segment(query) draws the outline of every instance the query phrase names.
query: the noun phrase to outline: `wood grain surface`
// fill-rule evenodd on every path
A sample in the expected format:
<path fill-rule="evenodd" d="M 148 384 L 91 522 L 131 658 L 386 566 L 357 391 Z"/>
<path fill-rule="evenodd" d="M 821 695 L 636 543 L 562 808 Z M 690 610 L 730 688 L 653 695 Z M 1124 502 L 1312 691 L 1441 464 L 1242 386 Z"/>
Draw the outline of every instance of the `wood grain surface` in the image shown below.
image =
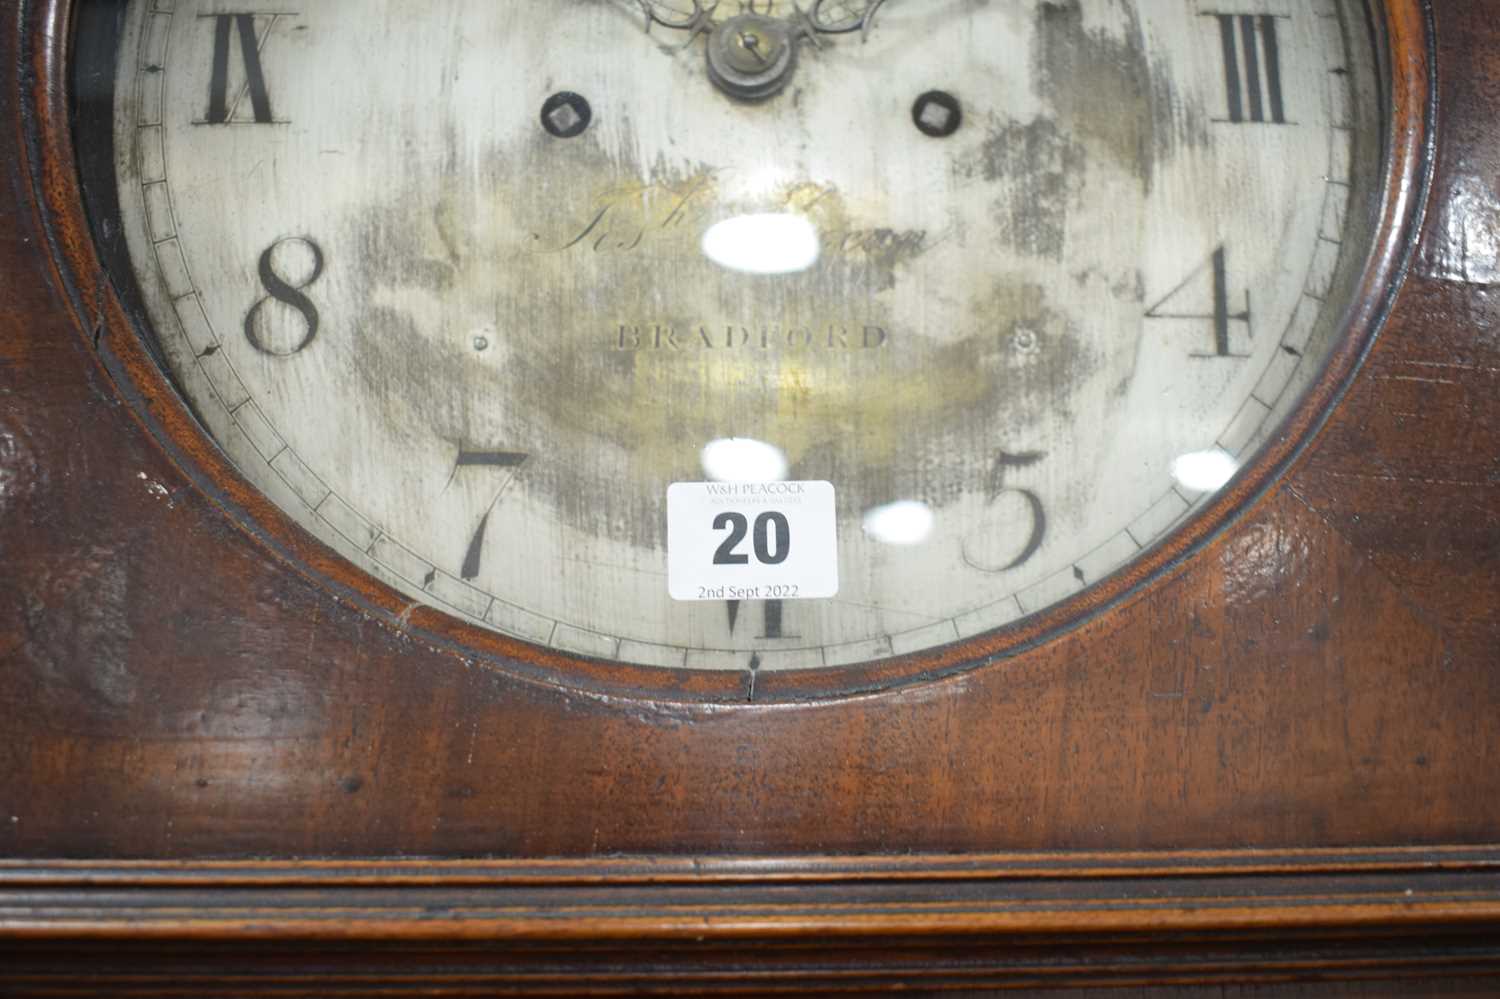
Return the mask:
<path fill-rule="evenodd" d="M 286 526 L 246 527 L 258 506 L 176 408 L 139 388 L 152 377 L 102 276 L 69 271 L 88 228 L 55 212 L 75 184 L 47 154 L 66 123 L 54 120 L 67 3 L 13 3 L 0 18 L 0 690 L 0 927 L 17 993 L 73 994 L 56 974 L 80 939 L 124 939 L 95 985 L 161 996 L 223 986 L 246 952 L 173 950 L 173 942 L 284 937 L 282 992 L 320 967 L 345 983 L 320 994 L 355 994 L 380 975 L 413 992 L 445 966 L 476 969 L 448 995 L 660 986 L 680 991 L 928 987 L 1254 980 L 1493 971 L 1500 962 L 1500 725 L 1500 189 L 1500 33 L 1493 3 L 1459 0 L 1418 10 L 1435 27 L 1432 164 L 1419 244 L 1384 329 L 1325 427 L 1278 482 L 1200 550 L 1057 637 L 982 667 L 857 695 L 730 703 L 710 689 L 628 696 L 620 682 L 568 685 L 464 651 L 423 611 L 399 622 L 378 594 L 340 587 L 331 554 L 281 543 Z M 494 868 L 297 866 L 307 858 L 499 858 Z M 1343 994 L 1491 994 L 1411 983 Z M 403 940 L 357 981 L 371 939 Z M 873 922 L 828 916 L 863 897 Z M 1254 899 L 1262 918 L 1244 920 L 1225 899 Z M 240 871 L 200 861 L 280 857 Z M 712 918 L 734 904 L 764 908 L 716 925 Z M 545 856 L 564 866 L 528 875 L 524 864 Z M 630 871 L 603 857 L 655 856 Z M 913 914 L 953 904 L 952 922 Z"/>

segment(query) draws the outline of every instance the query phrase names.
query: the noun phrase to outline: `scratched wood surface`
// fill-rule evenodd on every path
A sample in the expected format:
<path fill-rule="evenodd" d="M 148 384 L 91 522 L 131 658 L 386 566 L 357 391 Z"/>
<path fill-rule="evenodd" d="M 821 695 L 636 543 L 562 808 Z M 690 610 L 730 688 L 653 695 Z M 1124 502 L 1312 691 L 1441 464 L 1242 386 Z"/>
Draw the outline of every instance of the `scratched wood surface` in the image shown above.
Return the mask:
<path fill-rule="evenodd" d="M 1387 327 L 1327 427 L 1278 485 L 1212 544 L 1167 576 L 1065 636 L 990 667 L 867 697 L 737 706 L 581 692 L 516 678 L 420 640 L 296 569 L 211 500 L 178 463 L 196 461 L 191 444 L 169 455 L 95 355 L 127 331 L 77 317 L 48 240 L 79 237 L 42 226 L 29 105 L 47 70 L 37 45 L 58 23 L 24 4 L 0 33 L 0 178 L 0 789 L 0 856 L 16 861 L 281 857 L 601 857 L 617 854 L 807 855 L 1484 846 L 1500 836 L 1500 308 L 1500 35 L 1491 4 L 1475 0 L 1435 6 L 1438 125 L 1435 170 L 1419 248 Z"/>

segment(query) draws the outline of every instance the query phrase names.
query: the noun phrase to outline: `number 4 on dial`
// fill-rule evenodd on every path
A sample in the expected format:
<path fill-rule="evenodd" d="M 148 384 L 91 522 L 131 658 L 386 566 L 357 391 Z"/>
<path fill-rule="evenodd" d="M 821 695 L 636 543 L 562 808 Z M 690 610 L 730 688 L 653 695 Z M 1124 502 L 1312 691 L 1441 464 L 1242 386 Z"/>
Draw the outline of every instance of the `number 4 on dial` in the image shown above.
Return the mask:
<path fill-rule="evenodd" d="M 1193 358 L 1241 358 L 1249 356 L 1231 349 L 1231 324 L 1242 323 L 1248 328 L 1251 322 L 1250 293 L 1245 289 L 1243 311 L 1231 312 L 1226 250 L 1222 244 L 1215 248 L 1208 259 L 1147 310 L 1145 317 L 1149 319 L 1190 320 L 1211 321 L 1214 347 L 1211 352 L 1191 352 Z"/>

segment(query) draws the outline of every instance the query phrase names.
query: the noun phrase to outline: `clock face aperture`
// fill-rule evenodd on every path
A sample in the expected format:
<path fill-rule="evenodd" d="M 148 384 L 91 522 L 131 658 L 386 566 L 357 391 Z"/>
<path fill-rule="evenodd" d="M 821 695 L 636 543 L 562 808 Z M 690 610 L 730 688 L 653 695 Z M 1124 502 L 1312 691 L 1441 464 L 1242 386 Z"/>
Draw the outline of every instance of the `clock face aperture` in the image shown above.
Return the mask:
<path fill-rule="evenodd" d="M 169 374 L 208 432 L 252 485 L 338 554 L 411 597 L 481 626 L 567 652 L 652 666 L 725 670 L 810 668 L 879 660 L 980 635 L 1062 602 L 1126 565 L 1176 530 L 1274 435 L 1330 354 L 1371 242 L 1383 131 L 1371 11 L 1355 0 L 1193 2 L 1186 0 L 783 2 L 588 0 L 414 4 L 393 0 L 135 0 L 118 47 L 114 123 L 119 210 L 134 276 Z M 839 594 L 829 599 L 677 602 L 668 595 L 665 508 L 669 485 L 704 480 L 827 480 L 836 490 Z"/>

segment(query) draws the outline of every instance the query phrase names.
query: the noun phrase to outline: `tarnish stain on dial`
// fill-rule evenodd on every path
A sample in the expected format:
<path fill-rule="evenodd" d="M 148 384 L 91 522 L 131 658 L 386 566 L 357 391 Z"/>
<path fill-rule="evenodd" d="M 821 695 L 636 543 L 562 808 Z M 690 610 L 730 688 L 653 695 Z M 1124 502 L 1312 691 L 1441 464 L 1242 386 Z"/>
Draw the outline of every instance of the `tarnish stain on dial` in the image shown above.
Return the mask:
<path fill-rule="evenodd" d="M 415 449 L 439 440 L 458 446 L 505 445 L 537 455 L 517 484 L 574 526 L 650 548 L 660 546 L 659 483 L 698 477 L 697 448 L 718 437 L 752 434 L 777 443 L 805 475 L 858 483 L 845 491 L 850 504 L 871 496 L 947 496 L 960 492 L 971 475 L 952 457 L 985 447 L 989 421 L 1017 406 L 1023 395 L 1004 373 L 1013 349 L 1003 335 L 1027 318 L 983 308 L 967 325 L 917 329 L 898 322 L 886 299 L 895 284 L 944 234 L 892 229 L 875 218 L 885 192 L 866 192 L 858 211 L 838 188 L 805 180 L 752 194 L 733 191 L 733 171 L 640 166 L 583 141 L 568 150 L 574 168 L 555 170 L 556 144 L 528 144 L 517 157 L 500 148 L 480 157 L 477 176 L 463 165 L 442 177 L 419 177 L 403 195 L 346 221 L 342 241 L 359 249 L 351 285 L 369 289 L 352 327 L 354 375 Z M 713 218 L 758 211 L 794 211 L 813 221 L 823 241 L 823 255 L 807 272 L 765 278 L 728 273 L 703 257 L 698 245 L 704 228 Z M 635 513 L 621 519 L 621 483 L 633 483 Z M 932 457 L 913 472 L 908 464 L 914 440 Z M 1048 336 L 1045 353 L 1072 352 L 1067 338 Z M 529 176 L 540 186 L 533 197 L 519 197 Z M 487 348 L 476 352 L 472 331 L 482 329 Z"/>
<path fill-rule="evenodd" d="M 1066 314 L 1049 306 L 1041 285 L 1000 282 L 974 304 L 969 324 L 956 339 L 904 336 L 878 325 L 813 319 L 801 324 L 695 323 L 690 314 L 669 312 L 656 324 L 632 324 L 623 350 L 617 322 L 602 339 L 588 312 L 570 310 L 572 300 L 602 295 L 602 291 L 551 283 L 529 257 L 531 300 L 495 299 L 495 288 L 463 252 L 451 273 L 427 245 L 414 290 L 371 282 L 377 290 L 353 329 L 358 375 L 390 413 L 390 425 L 408 428 L 412 448 L 434 438 L 456 444 L 497 442 L 539 455 L 515 488 L 537 496 L 573 526 L 651 547 L 660 545 L 659 482 L 696 478 L 697 447 L 719 437 L 750 434 L 773 441 L 787 453 L 800 476 L 852 483 L 843 493 L 852 513 L 875 498 L 917 498 L 939 504 L 973 487 L 974 471 L 959 457 L 987 451 L 999 425 L 1025 427 L 1066 408 L 1073 386 L 1090 377 L 1100 360 Z M 476 355 L 466 331 L 488 322 L 496 332 L 492 348 Z M 633 515 L 621 518 L 624 482 L 633 483 Z M 800 303 L 777 296 L 781 316 L 795 316 Z M 468 294 L 488 296 L 467 309 L 453 310 Z M 419 308 L 440 290 L 444 308 Z M 378 304 L 387 299 L 413 303 L 408 309 Z M 587 452 L 590 463 L 570 459 Z"/>
<path fill-rule="evenodd" d="M 360 246 L 358 286 L 373 289 L 355 332 L 357 375 L 417 448 L 424 436 L 461 445 L 501 444 L 537 455 L 516 487 L 577 528 L 651 549 L 660 545 L 659 483 L 698 477 L 697 449 L 714 438 L 751 435 L 781 447 L 801 476 L 845 482 L 839 496 L 852 512 L 885 498 L 918 498 L 938 505 L 971 489 L 976 472 L 962 456 L 987 453 L 1002 432 L 1024 433 L 1068 417 L 1069 400 L 1109 356 L 1134 357 L 1133 343 L 1114 351 L 1092 345 L 1074 317 L 1106 291 L 1085 280 L 1083 297 L 1060 309 L 1046 304 L 1040 281 L 1002 274 L 964 286 L 972 299 L 920 304 L 924 257 L 961 232 L 967 220 L 935 214 L 932 230 L 905 229 L 886 222 L 888 190 L 846 190 L 814 176 L 758 186 L 749 166 L 682 163 L 651 150 L 627 123 L 611 143 L 596 129 L 564 145 L 541 134 L 463 154 L 453 142 L 438 174 L 410 177 L 407 191 L 349 221 L 349 238 Z M 1121 142 L 1067 105 L 1054 117 L 997 128 L 981 145 L 980 160 L 955 170 L 997 191 L 1005 220 L 996 229 L 1015 251 L 1052 266 L 1082 234 L 1067 223 L 1089 177 L 1085 142 Z M 699 244 L 705 227 L 728 216 L 769 212 L 794 213 L 815 224 L 821 255 L 809 270 L 774 278 L 728 273 L 703 256 Z M 1042 16 L 1049 72 L 1101 58 L 1111 65 L 1097 85 L 1128 83 L 1126 118 L 1147 118 L 1132 134 L 1150 134 L 1145 68 L 1131 44 L 1085 28 L 1075 6 Z M 478 355 L 469 344 L 472 329 L 492 330 L 490 349 Z M 640 500 L 623 503 L 621 483 Z M 1092 167 L 1110 173 L 1114 156 Z"/>
<path fill-rule="evenodd" d="M 1085 144 L 1091 157 L 1101 154 L 1137 176 L 1149 191 L 1159 160 L 1171 155 L 1179 144 L 1204 145 L 1208 140 L 1205 115 L 1189 106 L 1179 119 L 1182 103 L 1169 73 L 1152 67 L 1135 4 L 1122 0 L 1090 5 L 1090 22 L 1116 20 L 1111 28 L 1086 25 L 1082 0 L 1040 3 L 1036 11 L 1036 48 L 1032 61 L 1037 93 L 1048 95 L 1061 131 L 1073 141 Z"/>
<path fill-rule="evenodd" d="M 996 239 L 1022 253 L 1059 260 L 1064 257 L 1067 214 L 1075 206 L 1083 186 L 1087 157 L 1083 147 L 1060 131 L 1054 118 L 1039 118 L 1024 125 L 1018 123 L 992 124 L 982 147 L 981 175 L 989 183 L 1001 182 L 1001 195 L 992 203 Z"/>
<path fill-rule="evenodd" d="M 1010 426 L 1035 428 L 1045 415 L 1069 416 L 1068 401 L 1072 390 L 1092 377 L 1103 363 L 1109 345 L 1080 326 L 1065 309 L 1054 307 L 1044 286 L 1027 280 L 995 283 L 988 296 L 976 304 L 976 322 L 992 326 L 995 350 L 989 363 L 1005 397 L 1003 401 L 1012 410 Z M 1097 278 L 1084 275 L 1084 282 L 1095 283 Z"/>
<path fill-rule="evenodd" d="M 991 112 L 982 144 L 954 164 L 960 175 L 995 185 L 997 192 L 992 209 L 997 242 L 1032 257 L 1061 260 L 1078 248 L 1067 246 L 1068 215 L 1081 207 L 1088 184 L 1103 181 L 1119 185 L 1120 177 L 1110 177 L 1111 168 L 1139 182 L 1141 199 L 1149 194 L 1158 164 L 1184 145 L 1203 145 L 1209 140 L 1202 108 L 1179 97 L 1168 71 L 1151 65 L 1135 7 L 1117 2 L 1091 6 L 1087 24 L 1080 0 L 1043 4 L 1036 10 L 1032 60 L 1034 90 L 1046 111 L 1028 120 L 1006 118 L 1001 111 Z"/>

